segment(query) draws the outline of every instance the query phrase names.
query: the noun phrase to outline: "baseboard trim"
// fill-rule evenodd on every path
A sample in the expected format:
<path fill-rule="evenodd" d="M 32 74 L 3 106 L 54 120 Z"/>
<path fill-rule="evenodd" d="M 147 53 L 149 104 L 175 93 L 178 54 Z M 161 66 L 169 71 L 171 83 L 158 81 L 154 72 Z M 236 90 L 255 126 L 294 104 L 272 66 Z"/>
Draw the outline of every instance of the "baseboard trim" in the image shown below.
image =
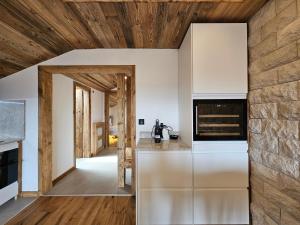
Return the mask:
<path fill-rule="evenodd" d="M 74 167 L 72 167 L 64 173 L 58 177 L 56 178 L 52 181 L 52 185 L 55 185 L 56 184 L 62 179 L 76 169 L 76 167 L 72 166 Z"/>
<path fill-rule="evenodd" d="M 20 193 L 19 196 L 22 197 L 39 197 L 40 195 L 41 194 L 37 191 L 24 191 Z"/>

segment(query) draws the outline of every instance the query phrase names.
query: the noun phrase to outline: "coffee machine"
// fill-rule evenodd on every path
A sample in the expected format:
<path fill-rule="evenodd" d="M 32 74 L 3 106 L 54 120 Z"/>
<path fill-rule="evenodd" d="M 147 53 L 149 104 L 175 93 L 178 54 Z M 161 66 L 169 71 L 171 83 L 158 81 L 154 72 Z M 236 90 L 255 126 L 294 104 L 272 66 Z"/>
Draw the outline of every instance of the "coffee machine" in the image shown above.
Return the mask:
<path fill-rule="evenodd" d="M 164 134 L 168 136 L 172 133 L 169 132 L 173 132 L 173 128 L 169 126 L 162 123 L 160 123 L 158 119 L 156 119 L 155 124 L 153 127 L 152 132 L 151 134 L 154 139 L 155 143 L 160 143 L 162 139 L 169 139 L 169 137 L 164 137 L 163 134 L 163 130 L 167 131 L 167 134 Z M 171 136 L 170 137 L 171 139 Z"/>
<path fill-rule="evenodd" d="M 158 119 L 157 119 L 153 128 L 154 132 L 154 139 L 155 143 L 160 143 L 162 138 L 163 138 L 163 130 L 164 126 L 163 123 L 160 124 Z"/>

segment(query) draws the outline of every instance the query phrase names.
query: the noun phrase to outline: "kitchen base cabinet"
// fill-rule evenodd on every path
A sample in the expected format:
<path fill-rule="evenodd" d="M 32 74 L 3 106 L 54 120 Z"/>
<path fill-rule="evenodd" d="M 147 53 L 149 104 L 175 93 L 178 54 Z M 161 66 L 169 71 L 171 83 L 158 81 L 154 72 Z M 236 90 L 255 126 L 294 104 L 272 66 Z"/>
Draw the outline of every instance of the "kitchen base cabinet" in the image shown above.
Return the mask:
<path fill-rule="evenodd" d="M 137 158 L 138 162 L 138 180 L 139 188 L 190 188 L 193 186 L 192 181 L 192 156 L 191 152 L 172 152 L 160 152 L 140 153 Z"/>
<path fill-rule="evenodd" d="M 150 189 L 152 190 L 141 190 L 139 194 L 140 202 L 139 206 L 138 204 L 139 220 L 138 225 L 163 225 L 167 224 L 178 225 L 180 224 L 183 225 L 193 224 L 193 193 L 192 189 L 184 189 L 186 190 L 178 189 L 164 189 L 156 190 Z"/>
<path fill-rule="evenodd" d="M 197 188 L 248 188 L 248 153 L 244 152 L 238 153 L 234 153 L 228 152 L 222 153 L 216 152 L 218 153 L 193 153 L 194 181 L 194 187 Z"/>
<path fill-rule="evenodd" d="M 194 189 L 194 225 L 203 224 L 249 224 L 249 212 L 248 193 L 248 189 Z"/>
<path fill-rule="evenodd" d="M 175 140 L 163 141 L 159 144 L 154 143 L 153 139 L 141 139 L 136 150 L 136 163 L 137 185 L 137 225 L 193 225 L 193 166 L 192 151 L 190 147 L 186 145 L 179 140 Z"/>

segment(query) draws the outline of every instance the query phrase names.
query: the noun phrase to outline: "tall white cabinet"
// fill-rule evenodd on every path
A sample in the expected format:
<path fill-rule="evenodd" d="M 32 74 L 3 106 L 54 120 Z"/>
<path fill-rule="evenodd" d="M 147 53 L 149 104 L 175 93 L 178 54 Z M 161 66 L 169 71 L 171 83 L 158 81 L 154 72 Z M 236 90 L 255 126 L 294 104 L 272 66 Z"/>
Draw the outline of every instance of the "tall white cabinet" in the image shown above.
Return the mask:
<path fill-rule="evenodd" d="M 249 224 L 248 169 L 248 146 L 247 141 L 193 141 L 193 99 L 246 99 L 248 90 L 247 73 L 247 25 L 242 23 L 231 24 L 229 23 L 221 24 L 191 24 L 189 29 L 179 50 L 179 113 L 180 135 L 183 141 L 188 145 L 192 147 L 193 169 L 193 224 Z"/>

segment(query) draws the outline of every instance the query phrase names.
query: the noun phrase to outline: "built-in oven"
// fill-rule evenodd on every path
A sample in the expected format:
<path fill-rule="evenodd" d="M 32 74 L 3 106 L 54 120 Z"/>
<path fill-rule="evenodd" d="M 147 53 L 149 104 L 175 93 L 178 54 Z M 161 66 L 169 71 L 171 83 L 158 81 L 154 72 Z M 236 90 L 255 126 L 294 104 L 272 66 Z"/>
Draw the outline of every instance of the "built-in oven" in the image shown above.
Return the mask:
<path fill-rule="evenodd" d="M 247 100 L 243 99 L 222 99 L 212 100 L 193 100 L 193 141 L 226 140 L 247 140 Z"/>
<path fill-rule="evenodd" d="M 5 187 L 17 181 L 18 179 L 18 149 L 14 149 L 8 151 L 0 152 L 0 189 Z"/>

